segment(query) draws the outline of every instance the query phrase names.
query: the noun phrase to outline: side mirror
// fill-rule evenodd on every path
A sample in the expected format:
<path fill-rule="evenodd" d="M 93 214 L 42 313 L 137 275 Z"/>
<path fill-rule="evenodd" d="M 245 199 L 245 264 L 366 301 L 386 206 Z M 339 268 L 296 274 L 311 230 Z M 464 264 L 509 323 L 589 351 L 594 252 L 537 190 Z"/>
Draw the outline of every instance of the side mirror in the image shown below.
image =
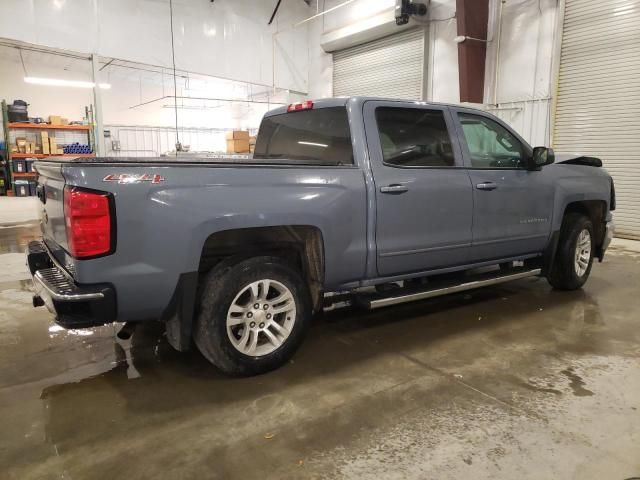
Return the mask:
<path fill-rule="evenodd" d="M 533 148 L 533 153 L 529 161 L 529 170 L 538 170 L 542 167 L 554 163 L 555 159 L 555 155 L 553 149 L 541 146 Z"/>

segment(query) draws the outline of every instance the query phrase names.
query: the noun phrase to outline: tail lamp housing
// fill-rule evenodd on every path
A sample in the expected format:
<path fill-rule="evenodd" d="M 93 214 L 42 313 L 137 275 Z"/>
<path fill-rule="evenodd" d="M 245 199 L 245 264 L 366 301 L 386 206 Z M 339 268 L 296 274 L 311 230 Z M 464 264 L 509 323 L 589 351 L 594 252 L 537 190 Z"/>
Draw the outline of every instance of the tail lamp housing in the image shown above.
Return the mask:
<path fill-rule="evenodd" d="M 292 112 L 304 110 L 308 110 L 313 109 L 313 101 L 309 100 L 300 103 L 292 104 L 288 105 L 287 110 L 287 112 Z"/>
<path fill-rule="evenodd" d="M 70 186 L 66 186 L 64 190 L 64 211 L 67 241 L 69 253 L 75 258 L 87 259 L 110 254 L 115 250 L 115 233 L 113 199 L 111 195 L 107 193 Z"/>

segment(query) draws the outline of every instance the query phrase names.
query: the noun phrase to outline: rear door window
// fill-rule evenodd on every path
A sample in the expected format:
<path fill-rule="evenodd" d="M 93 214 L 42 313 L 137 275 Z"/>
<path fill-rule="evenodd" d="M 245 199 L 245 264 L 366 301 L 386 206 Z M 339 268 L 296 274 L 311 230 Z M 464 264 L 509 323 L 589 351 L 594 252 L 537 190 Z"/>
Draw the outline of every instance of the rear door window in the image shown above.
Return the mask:
<path fill-rule="evenodd" d="M 417 108 L 380 107 L 376 109 L 376 118 L 383 155 L 383 160 L 386 165 L 398 167 L 455 167 L 455 158 L 443 111 Z"/>
<path fill-rule="evenodd" d="M 329 165 L 353 165 L 353 152 L 347 112 L 345 107 L 330 107 L 299 111 L 266 117 L 262 120 L 257 139 L 254 155 L 254 159 L 287 159 L 295 163 Z"/>

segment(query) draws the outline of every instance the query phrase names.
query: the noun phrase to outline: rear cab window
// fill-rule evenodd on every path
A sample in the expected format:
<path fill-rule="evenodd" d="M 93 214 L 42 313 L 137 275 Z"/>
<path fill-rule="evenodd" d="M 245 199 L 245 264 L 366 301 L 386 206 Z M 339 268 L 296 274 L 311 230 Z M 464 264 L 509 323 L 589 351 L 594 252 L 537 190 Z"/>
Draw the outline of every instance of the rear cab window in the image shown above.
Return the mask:
<path fill-rule="evenodd" d="M 328 107 L 297 111 L 265 117 L 260 126 L 253 158 L 258 159 L 287 159 L 292 163 L 335 166 L 346 165 L 353 165 L 354 161 L 348 117 L 346 107 Z"/>
<path fill-rule="evenodd" d="M 418 108 L 386 107 L 378 107 L 375 112 L 384 164 L 393 167 L 455 167 L 455 159 L 452 146 L 443 111 Z"/>

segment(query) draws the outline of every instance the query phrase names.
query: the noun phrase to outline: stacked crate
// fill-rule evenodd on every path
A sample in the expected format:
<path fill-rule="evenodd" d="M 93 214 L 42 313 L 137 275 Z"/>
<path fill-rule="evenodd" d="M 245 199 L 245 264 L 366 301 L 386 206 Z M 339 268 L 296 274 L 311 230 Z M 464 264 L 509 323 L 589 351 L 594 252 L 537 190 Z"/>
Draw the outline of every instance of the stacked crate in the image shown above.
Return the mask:
<path fill-rule="evenodd" d="M 227 153 L 250 153 L 250 137 L 248 131 L 235 130 L 237 131 L 231 131 L 226 134 Z"/>

